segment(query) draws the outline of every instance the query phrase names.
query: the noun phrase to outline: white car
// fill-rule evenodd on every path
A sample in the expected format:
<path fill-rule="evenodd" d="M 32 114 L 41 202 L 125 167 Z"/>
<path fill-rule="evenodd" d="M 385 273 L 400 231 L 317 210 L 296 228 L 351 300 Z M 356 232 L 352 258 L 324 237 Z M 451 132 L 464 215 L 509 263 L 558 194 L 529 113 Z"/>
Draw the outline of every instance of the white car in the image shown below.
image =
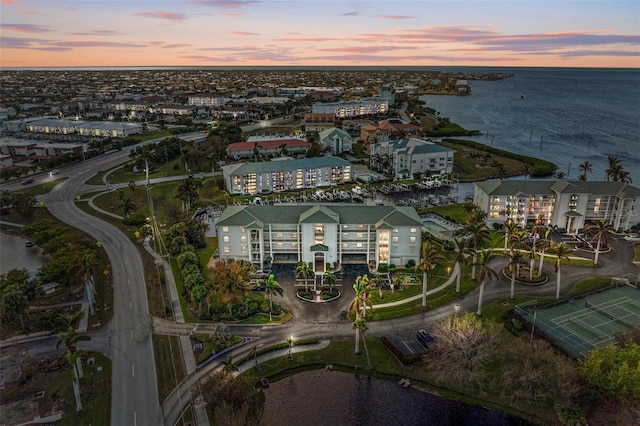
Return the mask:
<path fill-rule="evenodd" d="M 626 241 L 633 242 L 640 242 L 640 236 L 636 236 L 628 235 L 624 237 L 625 242 Z"/>
<path fill-rule="evenodd" d="M 53 169 L 55 170 L 51 170 L 49 174 L 50 176 L 57 175 L 61 172 L 57 169 Z"/>

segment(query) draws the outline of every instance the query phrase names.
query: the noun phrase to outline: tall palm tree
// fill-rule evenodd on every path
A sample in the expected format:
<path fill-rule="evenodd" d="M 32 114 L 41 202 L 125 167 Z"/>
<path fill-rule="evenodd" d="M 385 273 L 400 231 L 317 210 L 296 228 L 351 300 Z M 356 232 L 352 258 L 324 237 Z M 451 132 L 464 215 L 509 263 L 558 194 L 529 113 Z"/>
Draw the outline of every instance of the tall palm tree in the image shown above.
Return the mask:
<path fill-rule="evenodd" d="M 282 296 L 284 290 L 274 278 L 274 274 L 270 274 L 267 279 L 264 283 L 264 287 L 267 294 L 269 298 L 270 307 L 269 314 L 269 323 L 272 319 L 272 296 L 275 294 Z"/>
<path fill-rule="evenodd" d="M 383 298 L 382 290 L 384 286 L 384 280 L 381 275 L 376 275 L 373 280 L 373 284 L 376 289 L 378 289 L 379 300 Z"/>
<path fill-rule="evenodd" d="M 353 286 L 355 295 L 349 307 L 349 311 L 355 310 L 356 321 L 362 318 L 366 315 L 366 310 L 367 306 L 371 307 L 372 305 L 368 297 L 368 277 L 365 273 L 365 275 L 357 277 Z M 360 335 L 359 337 L 360 329 L 355 327 L 355 355 L 360 353 L 359 343 Z"/>
<path fill-rule="evenodd" d="M 513 220 L 509 219 L 508 220 L 504 222 L 503 227 L 504 234 L 502 238 L 504 242 L 504 250 L 506 251 L 508 247 L 509 240 L 512 234 L 514 234 L 518 229 L 517 225 Z"/>
<path fill-rule="evenodd" d="M 549 239 L 550 234 L 551 235 L 559 232 L 559 229 L 557 225 L 549 225 L 545 231 L 544 235 L 544 239 L 541 240 L 541 245 L 540 260 L 538 274 L 540 277 L 542 274 L 542 269 L 544 261 L 545 252 L 545 248 L 553 241 Z"/>
<path fill-rule="evenodd" d="M 333 286 L 337 281 L 337 277 L 333 272 L 329 271 L 325 271 L 324 276 L 324 282 L 328 284 L 329 286 L 330 292 L 333 292 Z"/>
<path fill-rule="evenodd" d="M 305 288 L 305 292 L 308 291 L 308 279 L 314 272 L 310 267 L 308 263 L 302 261 L 297 264 L 296 269 L 296 276 L 304 279 Z"/>
<path fill-rule="evenodd" d="M 597 265 L 602 242 L 607 242 L 607 235 L 608 231 L 612 229 L 611 225 L 603 220 L 596 220 L 592 226 L 587 226 L 587 231 L 591 231 L 595 233 L 592 237 L 592 240 L 597 240 L 595 255 L 594 260 L 594 265 Z"/>
<path fill-rule="evenodd" d="M 429 241 L 423 243 L 420 263 L 415 267 L 416 271 L 421 271 L 423 275 L 422 302 L 421 306 L 426 309 L 426 297 L 428 281 L 428 276 L 433 268 L 437 266 L 442 266 L 444 259 L 441 253 L 435 249 Z"/>
<path fill-rule="evenodd" d="M 569 259 L 569 253 L 573 252 L 571 251 L 564 242 L 562 242 L 556 245 L 555 244 L 556 258 L 555 267 L 557 284 L 556 289 L 556 299 L 560 299 L 561 270 L 560 268 L 562 259 Z"/>
<path fill-rule="evenodd" d="M 463 239 L 454 239 L 454 260 L 457 267 L 456 288 L 456 293 L 460 293 L 460 288 L 462 272 L 462 264 L 467 265 L 467 256 L 471 254 L 471 252 L 467 245 L 467 242 Z"/>
<path fill-rule="evenodd" d="M 519 268 L 523 261 L 522 254 L 520 250 L 511 250 L 510 252 L 509 261 L 510 259 L 508 266 L 511 270 L 510 297 L 511 300 L 515 299 L 515 281 L 517 274 L 518 276 Z"/>
<path fill-rule="evenodd" d="M 483 301 L 484 287 L 486 279 L 491 278 L 496 278 L 498 273 L 490 267 L 489 264 L 495 257 L 494 253 L 490 251 L 482 250 L 478 256 L 478 260 L 476 264 L 479 268 L 480 291 L 479 292 L 478 308 L 476 314 L 481 317 L 482 313 L 482 305 Z"/>
<path fill-rule="evenodd" d="M 372 368 L 369 354 L 367 345 L 366 343 L 365 334 L 368 329 L 367 323 L 366 319 L 362 318 L 357 318 L 353 323 L 353 329 L 357 330 L 361 336 L 367 359 L 367 369 L 369 370 Z"/>
<path fill-rule="evenodd" d="M 76 346 L 79 341 L 86 341 L 91 340 L 91 336 L 85 334 L 81 334 L 77 333 L 75 329 L 71 325 L 66 332 L 60 332 L 58 335 L 58 339 L 56 345 L 57 350 L 62 343 L 69 352 L 73 353 L 77 350 L 77 346 Z"/>
<path fill-rule="evenodd" d="M 118 206 L 122 208 L 124 213 L 127 218 L 129 217 L 131 212 L 135 211 L 137 207 L 136 206 L 131 198 L 126 197 L 122 197 L 124 198 L 121 198 L 122 203 Z"/>
<path fill-rule="evenodd" d="M 476 273 L 476 265 L 477 253 L 482 247 L 484 241 L 489 239 L 490 232 L 484 221 L 469 222 L 460 232 L 460 235 L 466 235 L 470 236 L 468 242 L 471 249 L 473 258 L 471 279 L 475 281 Z"/>
<path fill-rule="evenodd" d="M 592 165 L 589 161 L 585 161 L 579 165 L 579 169 L 582 173 L 583 176 L 584 174 L 584 178 L 583 180 L 587 181 L 588 173 L 592 173 Z"/>
<path fill-rule="evenodd" d="M 529 280 L 532 281 L 533 279 L 533 274 L 535 267 L 535 262 L 537 251 L 537 244 L 533 243 L 530 247 L 527 253 L 527 258 L 529 261 Z"/>
<path fill-rule="evenodd" d="M 620 160 L 615 156 L 608 155 L 610 156 L 607 157 L 608 161 L 608 166 L 606 170 L 605 171 L 605 177 L 606 181 L 614 180 L 614 176 L 615 177 L 618 170 L 621 166 L 620 164 Z"/>

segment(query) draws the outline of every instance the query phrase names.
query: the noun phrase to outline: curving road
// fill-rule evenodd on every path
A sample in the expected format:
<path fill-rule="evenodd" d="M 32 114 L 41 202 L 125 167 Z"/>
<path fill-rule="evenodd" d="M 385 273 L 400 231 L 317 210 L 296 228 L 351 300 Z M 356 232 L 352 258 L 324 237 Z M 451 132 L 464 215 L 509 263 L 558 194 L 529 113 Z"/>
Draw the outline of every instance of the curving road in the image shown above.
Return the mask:
<path fill-rule="evenodd" d="M 112 371 L 112 394 L 111 423 L 115 425 L 145 425 L 156 426 L 163 423 L 163 415 L 158 399 L 155 363 L 151 338 L 152 330 L 148 308 L 144 274 L 141 257 L 133 243 L 116 227 L 83 212 L 74 205 L 74 200 L 77 195 L 87 191 L 84 181 L 92 176 L 99 170 L 106 170 L 128 160 L 129 149 L 124 151 L 90 160 L 64 169 L 63 174 L 70 177 L 56 187 L 45 197 L 45 204 L 49 211 L 60 220 L 84 231 L 101 242 L 110 259 L 114 290 L 114 315 L 109 330 L 111 347 Z"/>

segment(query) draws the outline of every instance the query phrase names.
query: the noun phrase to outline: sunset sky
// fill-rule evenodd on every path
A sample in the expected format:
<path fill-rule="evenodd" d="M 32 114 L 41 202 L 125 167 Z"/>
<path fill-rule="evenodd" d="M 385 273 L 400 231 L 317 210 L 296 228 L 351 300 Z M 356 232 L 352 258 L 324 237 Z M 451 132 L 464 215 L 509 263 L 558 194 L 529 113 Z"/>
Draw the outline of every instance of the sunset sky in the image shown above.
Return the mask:
<path fill-rule="evenodd" d="M 142 66 L 276 66 L 280 65 L 395 66 L 505 66 L 640 67 L 640 1 L 554 1 L 414 0 L 408 1 L 258 0 L 0 0 L 0 67 Z"/>

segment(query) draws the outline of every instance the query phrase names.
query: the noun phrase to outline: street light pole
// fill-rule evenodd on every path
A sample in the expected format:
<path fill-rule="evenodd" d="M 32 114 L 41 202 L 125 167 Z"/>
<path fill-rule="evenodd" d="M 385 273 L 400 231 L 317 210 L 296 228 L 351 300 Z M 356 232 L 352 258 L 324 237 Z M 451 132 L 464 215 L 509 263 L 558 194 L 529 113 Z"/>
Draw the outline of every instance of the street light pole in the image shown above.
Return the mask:
<path fill-rule="evenodd" d="M 457 317 L 460 307 L 460 305 L 456 303 L 454 306 L 454 313 L 455 317 Z"/>
<path fill-rule="evenodd" d="M 265 345 L 263 344 L 258 344 L 253 347 L 254 361 L 254 371 L 259 372 L 260 370 L 260 369 L 257 358 L 257 349 Z"/>
<path fill-rule="evenodd" d="M 292 346 L 294 342 L 294 340 L 292 336 L 290 336 L 287 340 L 287 341 L 289 345 L 288 352 L 288 356 L 289 360 L 293 360 Z"/>

